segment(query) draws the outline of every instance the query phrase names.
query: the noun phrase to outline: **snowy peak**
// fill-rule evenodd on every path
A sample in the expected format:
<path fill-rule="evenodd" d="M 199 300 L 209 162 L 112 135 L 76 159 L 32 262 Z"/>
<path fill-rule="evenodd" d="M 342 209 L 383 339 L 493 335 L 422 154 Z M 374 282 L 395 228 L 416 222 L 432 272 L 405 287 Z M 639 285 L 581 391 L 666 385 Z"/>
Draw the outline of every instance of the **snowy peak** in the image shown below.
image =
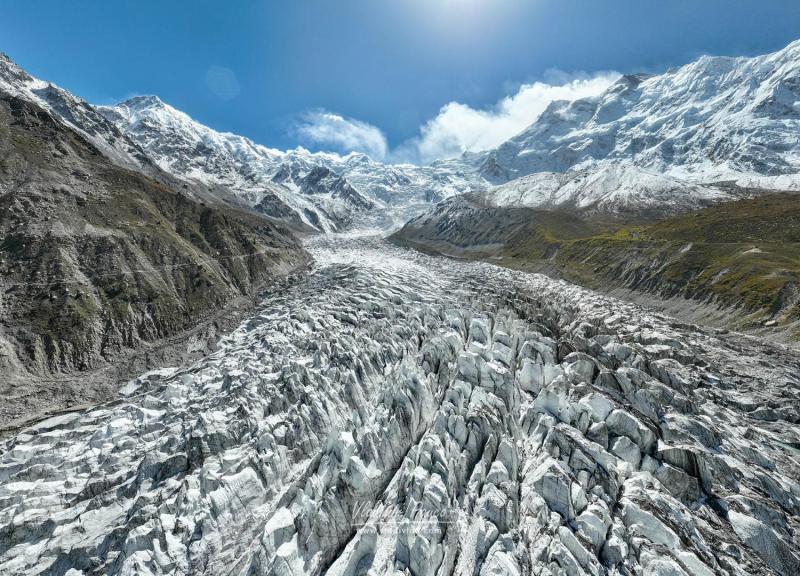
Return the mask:
<path fill-rule="evenodd" d="M 139 96 L 135 96 L 120 103 L 118 106 L 123 106 L 132 110 L 141 110 L 155 107 L 158 108 L 162 108 L 167 105 L 156 95 L 141 95 Z"/>
<path fill-rule="evenodd" d="M 98 107 L 103 114 L 118 126 L 128 126 L 133 124 L 150 114 L 152 110 L 165 110 L 169 108 L 169 114 L 177 114 L 177 110 L 169 107 L 157 96 L 148 95 L 146 96 L 136 96 L 126 100 L 112 107 Z"/>
<path fill-rule="evenodd" d="M 283 153 L 258 145 L 241 136 L 214 131 L 164 102 L 156 96 L 137 96 L 113 106 L 97 107 L 105 117 L 141 146 L 147 155 L 162 169 L 181 178 L 197 181 L 209 186 L 221 186 L 235 194 L 244 202 L 252 206 L 259 202 L 265 193 L 263 189 L 268 180 L 267 175 L 281 158 Z"/>
<path fill-rule="evenodd" d="M 154 96 L 139 96 L 100 110 L 107 118 L 138 142 L 151 158 L 163 169 L 180 177 L 226 188 L 257 210 L 273 217 L 285 220 L 302 228 L 325 232 L 341 230 L 353 224 L 363 214 L 375 207 L 376 203 L 350 182 L 341 172 L 347 169 L 367 166 L 371 161 L 362 155 L 312 154 L 302 149 L 286 152 L 269 149 L 239 135 L 218 132 L 200 123 Z"/>
<path fill-rule="evenodd" d="M 176 175 L 227 188 L 245 202 L 270 215 L 291 220 L 318 230 L 338 230 L 354 224 L 399 226 L 413 213 L 418 213 L 431 202 L 473 189 L 477 184 L 474 166 L 455 160 L 435 166 L 388 165 L 377 162 L 362 153 L 338 154 L 322 152 L 313 153 L 301 148 L 283 152 L 261 146 L 242 136 L 218 132 L 198 122 L 155 97 L 132 98 L 114 106 L 101 108 L 104 115 L 139 144 L 161 168 Z M 326 169 L 325 178 L 311 182 L 321 175 L 320 168 Z M 379 217 L 373 212 L 379 206 L 384 214 Z"/>
<path fill-rule="evenodd" d="M 100 107 L 101 112 L 121 129 L 133 137 L 161 167 L 178 175 L 213 183 L 236 186 L 243 182 L 247 182 L 254 164 L 271 164 L 280 157 L 280 153 L 258 145 L 243 137 L 231 134 L 217 132 L 195 121 L 184 113 L 170 106 L 154 96 L 138 96 L 111 107 Z"/>
<path fill-rule="evenodd" d="M 22 86 L 35 82 L 35 79 L 15 63 L 7 54 L 0 52 L 0 81 L 15 86 Z"/>
<path fill-rule="evenodd" d="M 625 75 L 600 96 L 568 102 L 553 102 L 532 125 L 491 153 L 481 167 L 481 174 L 490 181 L 500 183 L 537 172 L 562 172 L 590 167 L 599 162 L 625 163 L 679 177 L 709 180 L 736 179 L 741 175 L 772 177 L 800 172 L 800 42 L 794 42 L 777 53 L 753 58 L 703 57 L 692 63 L 657 76 Z"/>

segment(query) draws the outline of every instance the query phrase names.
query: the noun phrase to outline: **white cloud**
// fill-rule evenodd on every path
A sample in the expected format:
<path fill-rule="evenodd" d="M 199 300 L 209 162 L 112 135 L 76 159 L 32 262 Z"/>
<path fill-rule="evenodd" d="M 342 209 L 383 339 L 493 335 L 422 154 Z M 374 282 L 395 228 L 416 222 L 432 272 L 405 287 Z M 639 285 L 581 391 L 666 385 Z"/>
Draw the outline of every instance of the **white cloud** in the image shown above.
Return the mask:
<path fill-rule="evenodd" d="M 442 107 L 438 115 L 421 127 L 420 136 L 405 144 L 403 148 L 416 153 L 418 160 L 424 163 L 437 159 L 457 156 L 466 151 L 480 151 L 495 148 L 533 123 L 553 100 L 573 100 L 600 94 L 619 78 L 618 73 L 605 73 L 592 76 L 584 75 L 569 75 L 555 71 L 547 76 L 553 83 L 539 82 L 522 85 L 516 93 L 503 99 L 489 109 L 480 110 L 458 102 L 451 102 Z"/>
<path fill-rule="evenodd" d="M 466 151 L 476 152 L 495 148 L 533 123 L 553 100 L 573 100 L 600 94 L 619 78 L 619 73 L 611 72 L 589 75 L 584 73 L 568 74 L 558 71 L 549 71 L 545 81 L 522 85 L 514 94 L 506 97 L 487 109 L 477 109 L 455 101 L 444 105 L 437 115 L 420 127 L 420 135 L 390 150 L 385 136 L 379 128 L 367 123 L 325 111 L 306 114 L 295 128 L 296 134 L 303 140 L 317 146 L 345 152 L 361 150 L 377 160 L 406 161 L 424 164 L 439 159 L 456 157 Z"/>
<path fill-rule="evenodd" d="M 386 138 L 380 129 L 368 123 L 344 117 L 337 114 L 324 111 L 318 111 L 305 114 L 302 119 L 293 129 L 302 141 L 323 147 L 330 147 L 337 151 L 345 152 L 356 151 L 365 153 L 377 160 L 383 160 L 387 156 L 388 146 Z"/>

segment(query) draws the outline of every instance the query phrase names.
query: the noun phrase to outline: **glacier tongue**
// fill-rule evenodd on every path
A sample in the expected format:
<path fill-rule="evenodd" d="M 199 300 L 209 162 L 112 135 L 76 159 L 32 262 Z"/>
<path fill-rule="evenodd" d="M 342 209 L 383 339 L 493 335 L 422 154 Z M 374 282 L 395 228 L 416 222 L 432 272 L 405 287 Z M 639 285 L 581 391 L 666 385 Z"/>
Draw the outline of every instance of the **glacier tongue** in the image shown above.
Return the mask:
<path fill-rule="evenodd" d="M 476 263 L 459 263 L 404 251 L 375 238 L 326 236 L 311 241 L 318 266 L 309 276 L 288 282 L 265 299 L 261 311 L 221 342 L 219 351 L 190 367 L 151 373 L 132 382 L 116 402 L 46 420 L 5 441 L 0 458 L 0 573 L 7 574 L 648 574 L 795 574 L 800 572 L 800 523 L 798 365 L 795 353 L 734 335 L 710 334 L 562 282 Z"/>

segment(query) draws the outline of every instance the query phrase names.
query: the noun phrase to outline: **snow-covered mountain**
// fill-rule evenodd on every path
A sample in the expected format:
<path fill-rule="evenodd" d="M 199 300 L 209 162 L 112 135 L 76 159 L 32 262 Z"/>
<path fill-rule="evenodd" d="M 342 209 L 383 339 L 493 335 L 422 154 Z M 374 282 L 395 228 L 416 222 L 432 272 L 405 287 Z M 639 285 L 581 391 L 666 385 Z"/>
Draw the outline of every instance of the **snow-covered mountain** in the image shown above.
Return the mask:
<path fill-rule="evenodd" d="M 302 148 L 284 152 L 266 147 L 234 134 L 218 132 L 198 122 L 153 96 L 132 98 L 114 106 L 97 108 L 105 117 L 139 144 L 150 158 L 164 170 L 181 177 L 227 188 L 247 203 L 271 214 L 323 231 L 341 230 L 356 221 L 366 224 L 371 221 L 388 220 L 399 223 L 431 202 L 473 189 L 479 184 L 476 174 L 477 160 L 473 157 L 426 166 L 382 164 L 361 153 L 342 155 L 322 152 L 312 153 Z M 316 182 L 303 181 L 314 172 L 320 177 L 319 167 L 328 170 L 327 178 L 318 178 Z"/>
<path fill-rule="evenodd" d="M 800 189 L 800 40 L 775 53 L 752 58 L 703 57 L 689 65 L 656 76 L 626 75 L 599 96 L 572 101 L 554 101 L 526 130 L 494 150 L 421 166 L 381 163 L 359 152 L 343 155 L 298 149 L 283 151 L 265 147 L 239 135 L 217 132 L 153 96 L 139 96 L 109 107 L 94 106 L 53 85 L 35 79 L 5 58 L 0 59 L 0 89 L 35 101 L 85 135 L 118 164 L 145 171 L 155 167 L 219 195 L 308 230 L 335 231 L 355 226 L 391 228 L 426 210 L 431 203 L 463 193 L 486 190 L 490 203 L 608 213 L 646 211 L 667 213 L 684 211 L 732 197 L 732 188 L 718 184 L 733 181 L 746 188 Z"/>
<path fill-rule="evenodd" d="M 495 183 L 504 183 L 529 174 L 546 172 L 565 173 L 575 170 L 596 170 L 611 165 L 644 169 L 650 174 L 664 174 L 670 178 L 697 183 L 740 179 L 744 184 L 774 188 L 797 188 L 800 169 L 800 40 L 775 53 L 752 58 L 703 57 L 693 63 L 657 76 L 625 75 L 600 96 L 568 102 L 554 101 L 531 126 L 489 154 L 481 169 L 481 175 Z M 595 188 L 600 196 L 606 195 L 610 189 Z"/>
<path fill-rule="evenodd" d="M 153 96 L 134 97 L 114 106 L 95 106 L 53 84 L 34 77 L 0 53 L 0 90 L 37 104 L 83 135 L 117 165 L 158 176 L 165 173 L 200 185 L 201 195 L 215 194 L 224 201 L 236 200 L 274 217 L 286 220 L 302 228 L 326 232 L 340 230 L 356 224 L 388 227 L 400 225 L 412 215 L 424 210 L 430 203 L 481 186 L 476 169 L 483 157 L 473 155 L 425 166 L 382 164 L 363 154 L 312 153 L 302 148 L 286 151 L 268 148 L 239 135 L 218 132 L 205 126 Z"/>

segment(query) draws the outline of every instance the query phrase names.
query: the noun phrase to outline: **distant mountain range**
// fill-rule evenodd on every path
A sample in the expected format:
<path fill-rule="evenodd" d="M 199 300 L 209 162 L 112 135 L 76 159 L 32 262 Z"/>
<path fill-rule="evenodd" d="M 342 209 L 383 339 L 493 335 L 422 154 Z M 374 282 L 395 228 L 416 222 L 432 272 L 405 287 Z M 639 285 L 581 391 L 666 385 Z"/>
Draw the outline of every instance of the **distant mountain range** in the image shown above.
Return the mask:
<path fill-rule="evenodd" d="M 32 102 L 50 112 L 83 135 L 117 165 L 151 174 L 162 170 L 192 184 L 193 191 L 199 189 L 239 207 L 249 207 L 284 220 L 306 232 L 326 232 L 342 230 L 358 223 L 364 226 L 397 226 L 432 202 L 475 188 L 479 157 L 440 162 L 427 166 L 381 164 L 362 154 L 313 153 L 301 148 L 284 152 L 261 146 L 244 137 L 212 130 L 153 96 L 134 97 L 114 106 L 95 106 L 50 83 L 34 78 L 3 55 L 0 59 L 0 90 Z M 320 178 L 321 172 L 307 178 L 317 168 L 327 168 L 329 177 Z"/>
<path fill-rule="evenodd" d="M 625 75 L 601 95 L 569 102 L 553 101 L 534 123 L 518 135 L 491 152 L 481 168 L 481 174 L 490 181 L 503 182 L 537 172 L 565 172 L 595 167 L 599 163 L 618 163 L 682 178 L 711 182 L 749 175 L 768 187 L 775 184 L 785 186 L 800 169 L 800 45 L 800 40 L 773 54 L 753 58 L 703 57 L 693 63 L 657 76 Z"/>
<path fill-rule="evenodd" d="M 581 211 L 612 213 L 644 211 L 679 212 L 733 197 L 730 187 L 717 184 L 733 182 L 747 188 L 792 190 L 800 188 L 800 40 L 773 54 L 751 58 L 703 57 L 693 63 L 660 75 L 626 75 L 599 96 L 569 102 L 553 101 L 537 120 L 522 132 L 488 154 L 479 171 L 482 179 L 502 186 L 489 192 L 489 200 L 497 205 L 509 204 L 538 208 L 568 207 Z"/>
<path fill-rule="evenodd" d="M 154 96 L 132 98 L 113 107 L 97 107 L 98 111 L 139 145 L 151 159 L 163 169 L 180 177 L 226 188 L 247 204 L 279 216 L 307 229 L 325 232 L 343 230 L 358 222 L 364 225 L 379 222 L 389 214 L 397 214 L 397 224 L 406 219 L 406 210 L 471 189 L 476 179 L 476 167 L 460 163 L 440 163 L 429 167 L 384 164 L 374 161 L 364 154 L 354 153 L 344 156 L 332 153 L 311 153 L 301 148 L 284 152 L 261 146 L 244 137 L 215 131 L 199 123 Z"/>
<path fill-rule="evenodd" d="M 494 150 L 424 166 L 383 164 L 363 154 L 312 153 L 302 148 L 286 151 L 271 149 L 234 134 L 220 133 L 199 123 L 154 96 L 135 97 L 113 106 L 94 106 L 49 83 L 35 79 L 6 58 L 0 60 L 0 89 L 40 104 L 88 137 L 102 152 L 122 166 L 151 173 L 155 166 L 235 205 L 244 206 L 286 221 L 303 232 L 330 232 L 355 227 L 395 227 L 424 210 L 428 204 L 466 192 L 485 191 L 489 202 L 540 208 L 567 207 L 580 212 L 625 213 L 641 211 L 675 213 L 735 197 L 730 186 L 718 186 L 722 182 L 736 182 L 750 189 L 797 189 L 800 183 L 800 40 L 773 54 L 751 58 L 703 57 L 693 63 L 660 75 L 626 75 L 598 97 L 553 102 L 529 127 Z"/>

